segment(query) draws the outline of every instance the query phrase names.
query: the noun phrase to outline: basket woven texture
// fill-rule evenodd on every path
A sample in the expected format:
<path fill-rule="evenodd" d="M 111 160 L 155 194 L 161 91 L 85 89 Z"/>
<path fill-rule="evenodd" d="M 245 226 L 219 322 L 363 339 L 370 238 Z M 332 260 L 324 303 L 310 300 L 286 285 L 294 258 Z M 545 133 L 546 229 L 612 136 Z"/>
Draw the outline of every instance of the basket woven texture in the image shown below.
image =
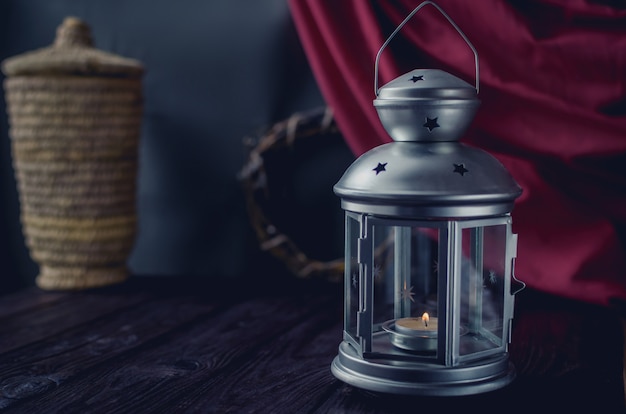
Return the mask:
<path fill-rule="evenodd" d="M 42 289 L 65 290 L 92 288 L 122 282 L 128 277 L 127 259 L 133 247 L 136 233 L 136 186 L 138 149 L 142 112 L 142 67 L 138 62 L 99 51 L 92 47 L 90 28 L 76 18 L 67 18 L 58 29 L 53 46 L 4 60 L 2 68 L 7 77 L 4 84 L 14 169 L 19 193 L 22 228 L 31 257 L 40 266 L 36 282 Z"/>

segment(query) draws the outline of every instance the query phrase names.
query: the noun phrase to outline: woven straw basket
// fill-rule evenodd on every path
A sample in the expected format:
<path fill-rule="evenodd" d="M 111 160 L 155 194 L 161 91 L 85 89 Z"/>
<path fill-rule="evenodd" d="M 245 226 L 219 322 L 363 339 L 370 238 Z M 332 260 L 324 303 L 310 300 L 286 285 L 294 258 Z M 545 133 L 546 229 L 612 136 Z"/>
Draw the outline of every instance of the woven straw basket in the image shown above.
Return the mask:
<path fill-rule="evenodd" d="M 58 27 L 54 45 L 2 61 L 2 70 L 7 76 L 4 83 L 14 167 L 20 198 L 21 219 L 26 242 L 33 260 L 39 264 L 40 271 L 35 283 L 43 289 L 85 289 L 123 282 L 128 276 L 127 259 L 134 244 L 136 229 L 136 189 L 138 146 L 142 116 L 142 85 L 143 67 L 139 62 L 95 49 L 92 45 L 90 27 L 78 19 L 69 17 Z"/>

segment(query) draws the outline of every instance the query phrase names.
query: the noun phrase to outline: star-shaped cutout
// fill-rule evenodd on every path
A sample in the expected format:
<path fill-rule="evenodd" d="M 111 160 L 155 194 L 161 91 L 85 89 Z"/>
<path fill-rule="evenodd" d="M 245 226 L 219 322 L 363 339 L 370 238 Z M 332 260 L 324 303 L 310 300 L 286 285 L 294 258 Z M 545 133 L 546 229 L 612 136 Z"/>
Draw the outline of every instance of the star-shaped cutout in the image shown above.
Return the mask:
<path fill-rule="evenodd" d="M 424 80 L 423 77 L 423 75 L 417 76 L 415 76 L 415 75 L 408 80 L 413 81 L 411 82 L 416 83 L 418 81 Z"/>
<path fill-rule="evenodd" d="M 423 125 L 423 127 L 425 127 L 429 129 L 429 132 L 432 132 L 433 129 L 441 126 L 437 123 L 438 117 L 432 118 L 432 119 L 427 117 L 426 120 L 426 121 Z"/>
<path fill-rule="evenodd" d="M 373 278 L 375 279 L 379 279 L 382 277 L 383 273 L 382 269 L 380 265 L 375 265 L 373 271 Z"/>
<path fill-rule="evenodd" d="M 470 171 L 464 167 L 466 166 L 462 163 L 460 164 L 453 164 L 454 166 L 454 173 L 458 173 L 462 176 L 466 173 Z"/>
<path fill-rule="evenodd" d="M 410 300 L 411 302 L 415 302 L 414 298 L 412 297 L 416 294 L 413 291 L 413 286 L 407 287 L 406 283 L 405 283 L 403 288 L 400 292 L 401 299 L 406 300 Z"/>
<path fill-rule="evenodd" d="M 376 171 L 376 175 L 377 175 L 381 172 L 386 171 L 386 167 L 387 163 L 378 163 L 377 167 L 374 168 L 373 171 Z"/>

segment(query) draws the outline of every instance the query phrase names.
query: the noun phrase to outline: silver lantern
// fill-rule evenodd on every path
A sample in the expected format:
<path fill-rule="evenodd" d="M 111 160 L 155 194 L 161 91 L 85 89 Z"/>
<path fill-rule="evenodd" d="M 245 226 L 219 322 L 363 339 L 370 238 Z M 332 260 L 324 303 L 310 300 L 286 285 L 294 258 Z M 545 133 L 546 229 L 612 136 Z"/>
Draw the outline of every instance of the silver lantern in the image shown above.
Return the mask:
<path fill-rule="evenodd" d="M 343 341 L 331 367 L 332 373 L 342 381 L 366 390 L 389 393 L 442 396 L 467 395 L 491 391 L 506 386 L 515 378 L 515 370 L 507 352 L 511 334 L 516 283 L 513 272 L 518 236 L 512 233 L 511 211 L 522 190 L 499 161 L 485 151 L 458 142 L 480 106 L 477 97 L 479 84 L 478 54 L 465 35 L 439 6 L 428 1 L 422 3 L 406 18 L 381 47 L 375 63 L 375 106 L 383 126 L 394 141 L 377 147 L 360 156 L 346 171 L 334 188 L 345 212 L 345 301 Z M 416 69 L 378 88 L 378 63 L 382 51 L 401 28 L 420 8 L 428 4 L 434 6 L 450 22 L 473 51 L 476 64 L 476 86 L 472 85 L 444 71 L 432 69 Z"/>

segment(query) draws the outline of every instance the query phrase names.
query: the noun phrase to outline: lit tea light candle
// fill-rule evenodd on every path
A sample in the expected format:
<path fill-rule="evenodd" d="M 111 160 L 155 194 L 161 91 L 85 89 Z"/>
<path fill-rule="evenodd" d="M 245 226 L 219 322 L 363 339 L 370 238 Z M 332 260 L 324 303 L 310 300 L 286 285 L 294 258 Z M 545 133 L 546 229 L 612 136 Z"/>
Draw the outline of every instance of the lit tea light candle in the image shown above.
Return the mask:
<path fill-rule="evenodd" d="M 438 321 L 436 317 L 430 317 L 427 312 L 420 317 L 407 317 L 388 321 L 383 325 L 383 329 L 389 333 L 392 344 L 397 347 L 405 350 L 414 351 L 423 351 L 432 352 L 437 350 L 437 343 Z"/>
<path fill-rule="evenodd" d="M 435 337 L 438 329 L 438 319 L 435 317 L 430 317 L 428 313 L 424 313 L 421 318 L 417 317 L 412 317 L 402 318 L 395 321 L 395 325 L 396 331 L 405 334 L 415 336 Z"/>

